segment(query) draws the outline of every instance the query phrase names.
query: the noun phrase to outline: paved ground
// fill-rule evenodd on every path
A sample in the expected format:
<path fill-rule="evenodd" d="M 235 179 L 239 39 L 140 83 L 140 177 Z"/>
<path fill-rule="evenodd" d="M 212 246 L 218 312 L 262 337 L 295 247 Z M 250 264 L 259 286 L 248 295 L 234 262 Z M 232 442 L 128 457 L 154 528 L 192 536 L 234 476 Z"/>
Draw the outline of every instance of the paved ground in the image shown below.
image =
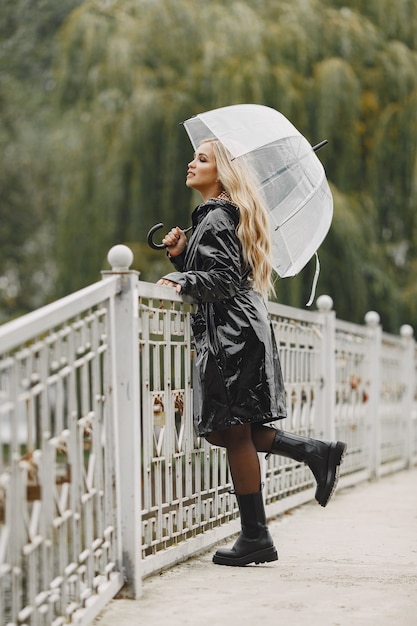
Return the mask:
<path fill-rule="evenodd" d="M 315 503 L 307 504 L 271 522 L 269 526 L 279 553 L 279 562 L 237 568 L 213 565 L 211 561 L 212 550 L 161 574 L 145 580 L 143 597 L 140 601 L 113 600 L 95 621 L 94 626 L 133 626 L 147 624 L 154 626 L 181 625 L 206 626 L 253 626 L 273 624 L 289 626 L 417 626 L 417 468 L 383 478 L 379 481 L 339 490 L 325 510 Z"/>

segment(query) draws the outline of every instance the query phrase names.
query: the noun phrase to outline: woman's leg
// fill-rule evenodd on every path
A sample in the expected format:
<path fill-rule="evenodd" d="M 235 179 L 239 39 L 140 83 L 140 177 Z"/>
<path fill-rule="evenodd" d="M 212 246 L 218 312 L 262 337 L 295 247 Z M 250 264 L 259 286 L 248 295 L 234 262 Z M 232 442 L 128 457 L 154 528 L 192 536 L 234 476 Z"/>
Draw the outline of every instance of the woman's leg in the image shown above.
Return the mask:
<path fill-rule="evenodd" d="M 257 451 L 260 452 L 270 453 L 275 439 L 276 429 L 272 427 L 261 424 L 253 424 L 251 434 L 254 445 Z"/>
<path fill-rule="evenodd" d="M 260 491 L 261 483 L 260 466 L 256 448 L 252 439 L 252 432 L 250 424 L 246 424 L 232 427 L 222 431 L 222 435 L 224 446 L 227 450 L 229 465 L 231 472 L 235 491 L 240 495 L 250 494 Z"/>
<path fill-rule="evenodd" d="M 248 424 L 244 425 L 235 426 L 219 431 L 215 431 L 206 436 L 206 439 L 213 445 L 226 448 L 235 491 L 241 495 L 258 492 L 260 488 L 261 479 L 259 461 L 256 448 L 252 438 L 252 427 Z M 271 446 L 267 449 L 270 450 Z"/>
<path fill-rule="evenodd" d="M 253 424 L 251 427 L 251 438 L 257 452 L 261 452 L 270 453 L 274 441 L 276 429 L 271 427 L 265 426 L 262 424 Z M 205 438 L 210 444 L 221 447 L 227 447 L 227 442 L 229 438 L 227 430 L 221 430 L 219 431 L 214 431 L 208 434 Z M 233 436 L 233 430 L 241 427 L 234 427 L 228 430 L 231 430 L 231 436 Z"/>
<path fill-rule="evenodd" d="M 317 485 L 315 497 L 321 506 L 325 507 L 333 494 L 338 481 L 340 465 L 347 447 L 345 443 L 340 441 L 332 442 L 327 442 L 295 434 L 289 433 L 279 429 L 274 429 L 260 424 L 252 426 L 252 436 L 255 448 L 259 451 L 283 456 L 307 464 L 316 479 Z"/>
<path fill-rule="evenodd" d="M 254 446 L 257 452 L 270 453 L 274 442 L 276 432 L 277 432 L 275 428 L 261 424 L 253 424 L 251 427 L 251 438 Z M 227 447 L 227 432 L 225 429 L 220 431 L 213 431 L 206 436 L 207 441 L 213 445 L 221 447 Z M 233 427 L 233 429 L 239 428 L 241 427 Z M 232 432 L 230 436 L 234 436 Z"/>
<path fill-rule="evenodd" d="M 251 443 L 246 439 L 250 437 L 247 430 L 248 425 L 235 427 L 211 434 L 210 442 L 227 448 L 230 466 L 237 493 L 250 493 L 249 486 L 256 492 L 255 481 L 260 479 L 259 464 L 257 460 L 257 452 L 280 455 L 307 464 L 316 479 L 317 487 L 315 496 L 320 505 L 325 507 L 334 493 L 339 477 L 339 471 L 346 449 L 346 444 L 340 441 L 332 442 L 327 442 L 291 433 L 262 424 L 253 424 L 250 428 L 250 436 Z M 245 490 L 240 492 L 240 488 Z"/>
<path fill-rule="evenodd" d="M 225 445 L 223 437 L 223 431 L 213 431 L 205 436 L 205 439 L 211 444 L 220 447 L 225 447 Z"/>
<path fill-rule="evenodd" d="M 268 529 L 261 489 L 261 482 L 259 461 L 256 449 L 252 439 L 252 431 L 251 426 L 247 424 L 211 433 L 207 437 L 208 441 L 215 445 L 220 445 L 226 448 L 236 496 L 240 513 L 242 530 L 232 549 L 219 548 L 213 557 L 213 562 L 220 565 L 243 566 L 252 563 L 258 563 L 269 562 L 277 560 L 278 556 Z"/>

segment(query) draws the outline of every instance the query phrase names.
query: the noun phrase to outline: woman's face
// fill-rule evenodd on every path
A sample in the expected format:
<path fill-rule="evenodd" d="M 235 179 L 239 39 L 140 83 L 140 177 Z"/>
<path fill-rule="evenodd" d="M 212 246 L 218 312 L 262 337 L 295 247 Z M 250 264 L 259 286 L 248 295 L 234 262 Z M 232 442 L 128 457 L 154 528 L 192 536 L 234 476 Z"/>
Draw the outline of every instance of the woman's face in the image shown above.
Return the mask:
<path fill-rule="evenodd" d="M 186 180 L 186 185 L 191 188 L 198 190 L 201 194 L 204 200 L 209 198 L 218 196 L 222 188 L 221 184 L 218 180 L 218 173 L 213 148 L 211 142 L 206 142 L 200 146 L 194 155 L 194 159 L 188 164 L 188 168 Z"/>

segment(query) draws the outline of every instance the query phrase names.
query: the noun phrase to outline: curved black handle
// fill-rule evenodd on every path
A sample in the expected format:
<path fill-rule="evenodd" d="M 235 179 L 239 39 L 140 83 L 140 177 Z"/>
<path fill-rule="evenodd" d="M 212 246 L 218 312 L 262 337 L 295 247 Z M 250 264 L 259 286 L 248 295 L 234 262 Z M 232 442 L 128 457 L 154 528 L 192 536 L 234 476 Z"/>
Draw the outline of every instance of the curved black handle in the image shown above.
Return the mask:
<path fill-rule="evenodd" d="M 161 250 L 166 248 L 165 244 L 155 244 L 153 241 L 153 236 L 155 232 L 164 226 L 163 223 L 158 223 L 153 226 L 149 231 L 147 237 L 147 241 L 149 246 L 153 249 L 157 250 Z M 193 229 L 193 226 L 183 229 L 183 233 L 187 233 Z"/>
<path fill-rule="evenodd" d="M 163 228 L 163 223 L 158 223 L 153 226 L 149 231 L 147 237 L 147 241 L 149 246 L 153 249 L 157 250 L 161 250 L 166 248 L 165 244 L 157 244 L 153 242 L 153 236 L 156 231 L 162 228 Z"/>

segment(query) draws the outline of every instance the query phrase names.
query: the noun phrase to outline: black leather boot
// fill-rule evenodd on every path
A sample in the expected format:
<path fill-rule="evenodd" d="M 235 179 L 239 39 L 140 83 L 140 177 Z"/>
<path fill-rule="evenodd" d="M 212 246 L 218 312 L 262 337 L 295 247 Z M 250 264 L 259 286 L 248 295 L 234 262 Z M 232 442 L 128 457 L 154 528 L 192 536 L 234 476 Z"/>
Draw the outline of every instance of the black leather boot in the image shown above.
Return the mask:
<path fill-rule="evenodd" d="M 242 530 L 232 549 L 220 549 L 213 555 L 213 562 L 220 565 L 239 566 L 244 566 L 251 563 L 261 563 L 274 561 L 278 559 L 278 555 L 271 536 L 266 525 L 266 519 L 262 493 L 260 490 L 258 493 L 242 495 L 235 494 L 238 502 L 241 519 L 241 526 Z"/>
<path fill-rule="evenodd" d="M 312 472 L 317 482 L 317 486 L 315 497 L 318 502 L 321 506 L 325 507 L 333 494 L 337 484 L 339 476 L 339 469 L 347 447 L 345 443 L 339 441 L 335 442 L 326 442 L 290 433 L 277 429 L 271 450 L 267 457 L 271 454 L 277 454 L 298 461 L 306 463 Z"/>

